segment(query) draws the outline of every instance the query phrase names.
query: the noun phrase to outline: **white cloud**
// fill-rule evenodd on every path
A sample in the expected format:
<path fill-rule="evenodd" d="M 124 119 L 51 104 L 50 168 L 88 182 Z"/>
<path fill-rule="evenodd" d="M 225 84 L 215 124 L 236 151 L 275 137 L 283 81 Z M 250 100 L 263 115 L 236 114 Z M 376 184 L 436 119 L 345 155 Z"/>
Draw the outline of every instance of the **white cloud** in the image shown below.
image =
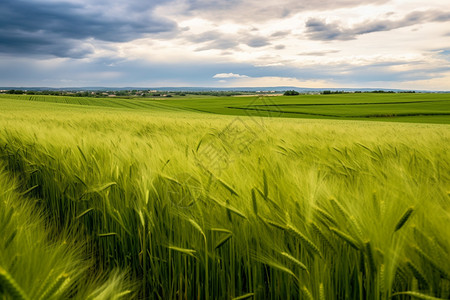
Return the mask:
<path fill-rule="evenodd" d="M 334 88 L 340 87 L 336 83 L 324 80 L 300 80 L 296 78 L 289 77 L 267 76 L 261 77 L 249 77 L 240 79 L 229 86 L 233 87 L 259 87 L 292 86 L 299 87 L 316 88 Z"/>
<path fill-rule="evenodd" d="M 231 73 L 219 73 L 215 75 L 214 74 L 213 78 L 248 78 L 248 76 L 244 75 L 237 74 Z"/>
<path fill-rule="evenodd" d="M 111 82 L 108 78 L 118 77 L 117 84 L 123 85 L 126 78 L 133 78 L 133 86 L 141 82 L 173 86 L 180 85 L 264 86 L 287 85 L 318 87 L 350 86 L 357 87 L 411 87 L 422 89 L 450 90 L 449 57 L 436 50 L 450 48 L 450 10 L 446 0 L 325 0 L 317 2 L 304 0 L 268 0 L 264 2 L 257 0 L 176 0 L 166 1 L 158 0 L 148 6 L 140 0 L 130 0 L 124 9 L 121 5 L 112 5 L 107 14 L 112 17 L 124 11 L 130 12 L 108 32 L 112 38 L 103 31 L 92 35 L 89 30 L 69 46 L 78 45 L 76 51 L 62 51 L 66 48 L 46 47 L 41 51 L 78 58 L 77 62 L 68 59 L 61 62 L 58 75 L 49 70 L 45 60 L 38 57 L 33 60 L 42 72 L 35 74 L 17 73 L 16 86 L 27 84 L 24 78 L 37 81 L 40 77 L 57 78 L 66 78 L 67 70 L 76 65 L 91 63 L 102 76 L 94 76 L 97 81 Z M 136 17 L 143 12 L 165 17 L 168 27 L 160 33 L 155 33 L 147 28 L 146 21 Z M 8 50 L 16 44 L 11 42 L 7 50 L 7 43 L 0 45 L 0 70 L 3 63 L 9 65 L 8 55 L 23 62 L 26 52 L 17 53 Z M 0 75 L 1 82 L 11 82 L 11 76 L 6 72 Z M 30 44 L 25 38 L 26 45 L 31 45 L 28 49 L 35 51 L 34 43 L 41 45 L 41 38 Z M 95 12 L 111 1 L 98 0 Z M 72 80 L 84 75 L 83 68 L 79 68 L 78 74 L 71 73 Z M 71 3 L 91 3 L 91 0 L 67 0 Z M 57 0 L 35 0 L 41 2 L 57 4 Z M 88 14 L 85 18 L 95 25 L 98 20 L 91 20 L 92 15 Z M 67 12 L 52 21 L 65 20 Z M 14 41 L 18 38 L 8 31 L 4 31 Z M 65 31 L 56 28 L 58 35 L 64 36 Z M 18 1 L 6 0 L 11 6 Z M 114 38 L 118 34 L 127 38 Z M 67 38 L 74 37 L 73 31 Z M 145 26 L 138 26 L 142 20 Z M 225 73 L 231 70 L 237 73 Z"/>

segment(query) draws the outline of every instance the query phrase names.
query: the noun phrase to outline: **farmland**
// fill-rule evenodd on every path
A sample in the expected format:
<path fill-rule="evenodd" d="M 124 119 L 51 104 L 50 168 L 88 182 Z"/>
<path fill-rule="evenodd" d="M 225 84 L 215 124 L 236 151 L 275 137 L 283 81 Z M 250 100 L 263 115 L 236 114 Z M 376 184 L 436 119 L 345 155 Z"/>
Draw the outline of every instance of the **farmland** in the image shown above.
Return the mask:
<path fill-rule="evenodd" d="M 8 99 L 68 104 L 77 105 L 106 107 L 126 109 L 151 110 L 167 110 L 200 112 L 227 115 L 258 116 L 293 118 L 338 119 L 365 120 L 424 123 L 450 123 L 450 94 L 381 94 L 363 93 L 361 94 L 305 95 L 290 97 L 266 97 L 262 96 L 246 97 L 209 97 L 193 98 L 189 97 L 171 98 L 133 98 L 129 99 L 113 98 L 95 98 L 48 96 L 18 95 L 0 95 L 0 99 Z"/>
<path fill-rule="evenodd" d="M 449 299 L 450 292 L 450 94 L 353 94 L 280 97 L 217 97 L 158 99 L 119 99 L 16 95 L 0 95 L 0 296 L 6 299 L 372 299 Z"/>

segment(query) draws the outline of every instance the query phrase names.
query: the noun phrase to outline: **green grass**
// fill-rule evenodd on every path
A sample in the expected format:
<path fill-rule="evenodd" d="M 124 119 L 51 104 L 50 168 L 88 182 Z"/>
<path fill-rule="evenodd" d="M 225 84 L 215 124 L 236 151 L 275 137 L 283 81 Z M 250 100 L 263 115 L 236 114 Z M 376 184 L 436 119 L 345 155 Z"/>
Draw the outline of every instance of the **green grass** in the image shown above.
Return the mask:
<path fill-rule="evenodd" d="M 5 299 L 64 299 L 70 297 L 81 299 L 112 299 L 116 294 L 133 295 L 130 290 L 125 290 L 129 285 L 124 278 L 124 272 L 112 271 L 108 273 L 97 272 L 93 269 L 95 265 L 93 258 L 88 259 L 85 246 L 80 242 L 83 237 L 75 233 L 76 225 L 66 229 L 63 233 L 57 234 L 47 227 L 43 216 L 50 212 L 43 212 L 34 202 L 24 197 L 32 192 L 33 188 L 19 193 L 17 181 L 6 173 L 3 161 L 0 165 L 0 298 Z"/>
<path fill-rule="evenodd" d="M 85 299 L 89 294 L 104 300 L 128 291 L 124 298 L 175 299 L 356 299 L 407 299 L 430 296 L 443 299 L 450 298 L 450 216 L 449 211 L 450 183 L 450 126 L 443 124 L 422 124 L 337 120 L 266 118 L 199 113 L 185 107 L 189 100 L 126 100 L 150 103 L 148 108 L 108 106 L 110 98 L 94 106 L 58 103 L 59 99 L 50 97 L 47 103 L 5 98 L 0 99 L 0 162 L 5 166 L 0 178 L 0 222 L 9 208 L 21 206 L 25 213 L 14 213 L 14 220 L 0 237 L 0 270 L 7 271 L 29 298 L 36 298 L 50 273 L 54 283 L 62 273 L 72 280 L 54 293 L 55 297 Z M 281 104 L 313 101 L 348 101 L 360 103 L 358 98 L 311 97 L 277 98 Z M 237 101 L 252 101 L 235 97 L 211 100 L 210 106 L 237 105 Z M 8 284 L 0 280 L 0 297 L 11 299 L 15 295 Z M 387 98 L 376 95 L 371 101 L 386 102 Z M 15 230 L 26 237 L 9 239 Z M 412 95 L 398 95 L 410 103 Z"/>
<path fill-rule="evenodd" d="M 12 95 L 0 95 L 0 100 L 8 99 L 63 103 L 63 104 L 82 105 L 139 110 L 165 110 L 186 111 L 228 115 L 257 116 L 298 118 L 368 120 L 425 123 L 437 123 L 446 124 L 450 123 L 450 94 L 385 94 L 363 93 L 356 94 L 315 95 L 260 97 L 222 97 L 174 98 L 133 98 L 129 99 L 113 98 L 92 98 L 49 96 Z"/>

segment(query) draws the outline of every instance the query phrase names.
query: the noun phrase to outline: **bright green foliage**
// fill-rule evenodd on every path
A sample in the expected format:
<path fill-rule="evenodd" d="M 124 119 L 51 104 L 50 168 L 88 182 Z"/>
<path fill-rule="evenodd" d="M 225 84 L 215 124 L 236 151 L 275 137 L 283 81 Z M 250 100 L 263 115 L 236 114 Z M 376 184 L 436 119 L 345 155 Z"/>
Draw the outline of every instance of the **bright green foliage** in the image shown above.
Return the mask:
<path fill-rule="evenodd" d="M 18 218 L 0 237 L 0 265 L 27 295 L 42 295 L 44 289 L 63 299 L 66 286 L 78 278 L 94 263 L 96 269 L 109 278 L 96 293 L 92 285 L 76 288 L 84 294 L 107 298 L 107 292 L 128 298 L 169 299 L 370 299 L 403 299 L 432 297 L 445 299 L 450 297 L 450 216 L 449 212 L 450 152 L 450 126 L 444 125 L 325 120 L 310 120 L 224 116 L 172 110 L 129 110 L 8 100 L 2 99 L 0 114 L 0 157 L 10 176 L 16 176 L 20 185 L 18 189 L 34 200 L 39 210 L 34 212 L 30 201 L 18 196 L 9 202 L 27 209 L 27 217 Z M 50 241 L 52 255 L 44 255 L 18 239 L 33 218 L 39 218 L 39 211 L 44 215 L 49 232 L 38 226 L 27 240 Z M 136 284 L 137 296 L 120 286 L 117 268 Z M 91 256 L 95 262 L 82 263 L 78 258 Z M 70 247 L 54 244 L 65 239 Z M 0 295 L 11 296 L 3 286 Z M 64 280 L 57 290 L 49 287 Z M 25 246 L 27 255 L 21 254 L 20 244 Z M 17 193 L 12 184 L 8 192 Z"/>
<path fill-rule="evenodd" d="M 110 274 L 102 274 L 88 269 L 93 266 L 93 261 L 87 259 L 84 246 L 75 240 L 82 237 L 70 232 L 77 227 L 68 228 L 57 234 L 51 230 L 46 229 L 41 210 L 29 199 L 23 197 L 24 193 L 20 194 L 16 193 L 17 183 L 11 177 L 6 174 L 2 162 L 0 162 L 0 299 L 63 299 L 70 296 L 76 299 L 85 299 L 91 295 L 94 299 L 111 299 L 115 294 L 125 290 L 127 285 L 123 279 L 123 275 L 118 275 L 116 271 Z"/>

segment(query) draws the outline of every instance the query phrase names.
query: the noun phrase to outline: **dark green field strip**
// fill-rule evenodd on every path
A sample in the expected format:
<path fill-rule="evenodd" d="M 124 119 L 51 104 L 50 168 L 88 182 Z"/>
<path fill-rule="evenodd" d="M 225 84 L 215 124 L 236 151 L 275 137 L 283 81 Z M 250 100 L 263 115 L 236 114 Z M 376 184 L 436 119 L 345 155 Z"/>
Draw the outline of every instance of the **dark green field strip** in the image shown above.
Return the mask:
<path fill-rule="evenodd" d="M 446 113 L 434 112 L 426 113 L 428 112 L 408 113 L 385 113 L 387 114 L 380 113 L 360 115 L 343 115 L 329 114 L 309 112 L 293 111 L 286 111 L 270 109 L 263 109 L 244 107 L 227 107 L 231 109 L 248 110 L 260 112 L 265 112 L 272 113 L 271 116 L 275 116 L 277 114 L 291 114 L 306 115 L 327 117 L 338 118 L 390 118 L 401 117 L 424 116 L 450 116 L 450 112 Z"/>
<path fill-rule="evenodd" d="M 450 109 L 440 105 L 435 105 L 393 106 L 368 106 L 363 105 L 356 107 L 341 106 L 311 107 L 294 108 L 290 107 L 270 107 L 266 108 L 260 107 L 248 107 L 246 108 L 268 109 L 283 112 L 288 112 L 315 113 L 327 115 L 335 115 L 343 117 L 349 116 L 347 117 L 366 115 L 385 115 L 408 114 L 443 114 L 450 113 Z"/>
<path fill-rule="evenodd" d="M 409 114 L 433 114 L 450 113 L 450 102 L 445 103 L 439 102 L 430 102 L 428 103 L 418 103 L 396 104 L 388 104 L 352 105 L 322 105 L 301 107 L 297 106 L 272 106 L 248 107 L 246 108 L 268 109 L 283 112 L 293 112 L 323 114 L 323 115 L 346 116 L 353 117 L 351 116 L 372 115 L 386 115 Z"/>
<path fill-rule="evenodd" d="M 293 105 L 302 104 L 312 104 L 316 105 L 321 104 L 352 104 L 389 103 L 393 103 L 398 102 L 402 103 L 409 102 L 418 102 L 416 103 L 424 102 L 450 100 L 450 94 L 381 94 L 364 93 L 360 94 L 346 94 L 324 95 L 306 95 L 294 96 L 272 97 L 264 97 L 267 102 L 271 102 L 270 98 L 275 99 L 276 105 L 295 104 Z"/>
<path fill-rule="evenodd" d="M 310 103 L 332 103 L 336 104 L 341 103 L 378 103 L 401 102 L 422 102 L 435 101 L 450 100 L 450 94 L 427 93 L 407 94 L 409 93 L 401 94 L 384 94 L 364 93 L 359 94 L 347 94 L 325 95 L 313 95 L 309 97 L 304 98 L 305 101 L 300 101 L 306 103 L 306 100 L 314 100 Z"/>
<path fill-rule="evenodd" d="M 282 107 L 287 106 L 291 106 L 295 107 L 300 106 L 343 106 L 366 105 L 384 105 L 407 104 L 425 103 L 438 102 L 449 102 L 450 105 L 450 100 L 424 100 L 422 101 L 412 101 L 390 102 L 370 102 L 348 103 L 305 103 L 273 104 L 265 104 L 249 105 L 252 106 L 257 107 L 261 107 L 268 106 L 266 107 L 278 106 Z"/>
<path fill-rule="evenodd" d="M 279 104 L 254 105 L 246 106 L 229 106 L 226 108 L 244 111 L 248 114 L 261 114 L 266 113 L 272 116 L 289 117 L 306 117 L 310 116 L 332 118 L 376 118 L 391 119 L 407 117 L 418 117 L 416 121 L 421 122 L 420 118 L 426 116 L 450 116 L 450 101 L 446 99 L 442 100 L 408 101 L 401 102 L 397 101 L 370 103 L 366 102 L 362 103 L 340 103 L 326 104 L 322 103 L 316 104 Z M 445 123 L 450 123 L 450 119 L 443 122 Z M 423 121 L 428 122 L 429 118 Z M 443 121 L 441 117 L 439 122 Z"/>

